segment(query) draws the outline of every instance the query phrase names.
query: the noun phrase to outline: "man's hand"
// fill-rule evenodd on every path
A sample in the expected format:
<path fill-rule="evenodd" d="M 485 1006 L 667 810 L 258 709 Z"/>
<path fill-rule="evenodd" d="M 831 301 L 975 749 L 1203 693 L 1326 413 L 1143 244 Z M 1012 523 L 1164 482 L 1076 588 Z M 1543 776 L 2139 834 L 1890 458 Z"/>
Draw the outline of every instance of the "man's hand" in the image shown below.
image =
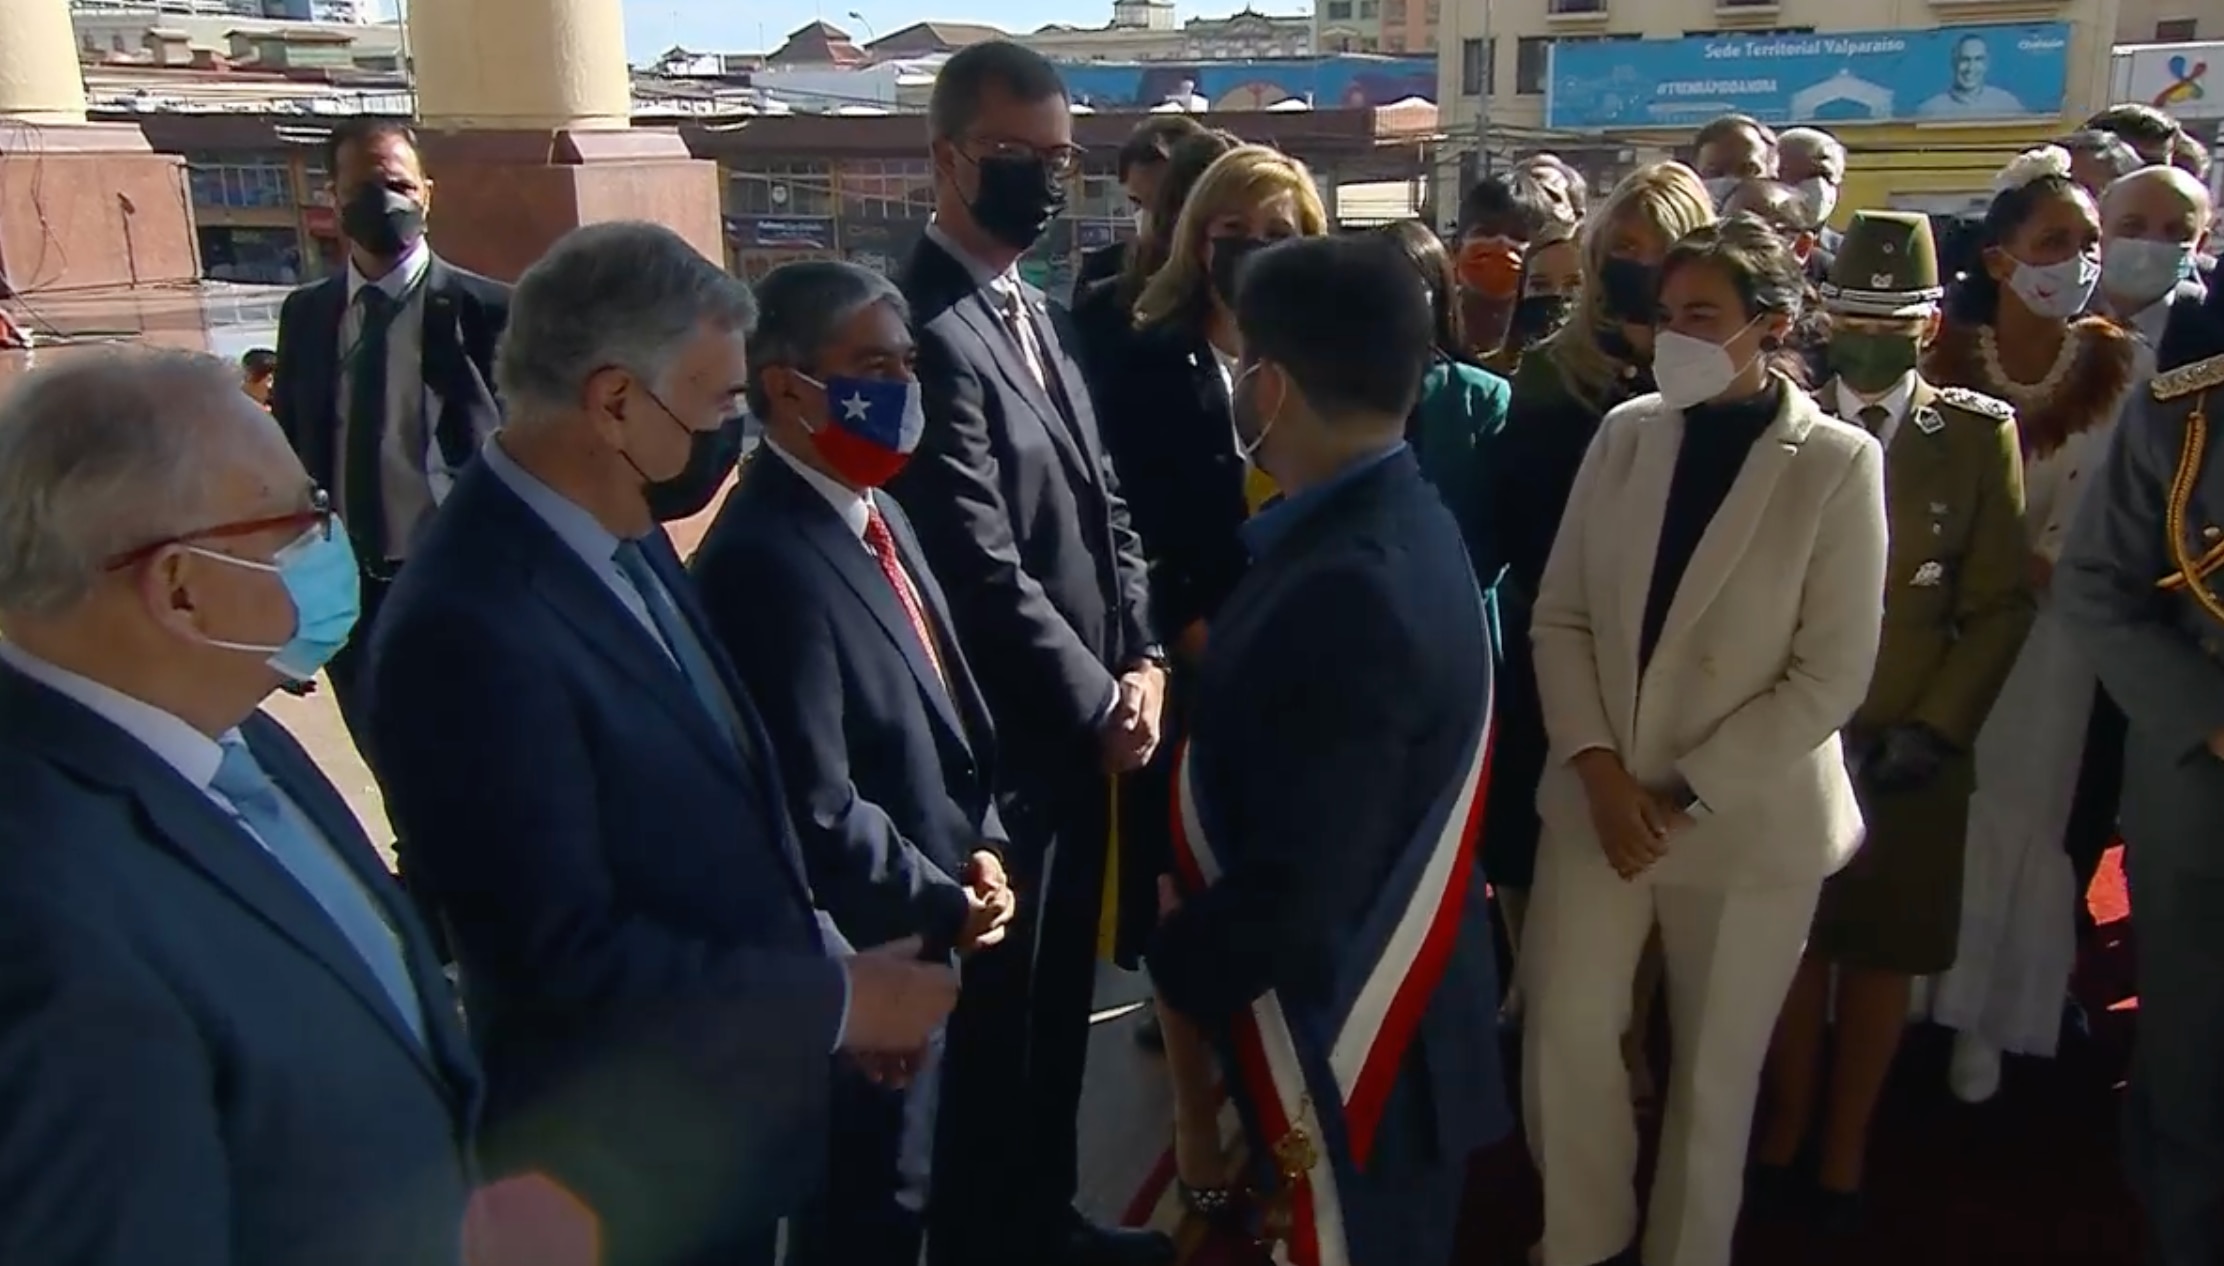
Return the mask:
<path fill-rule="evenodd" d="M 923 1048 L 917 1051 L 885 1054 L 861 1053 L 852 1057 L 859 1068 L 873 1083 L 893 1089 L 901 1089 L 909 1085 L 926 1059 L 927 1051 Z"/>
<path fill-rule="evenodd" d="M 1166 681 L 1165 669 L 1157 665 L 1145 663 L 1132 668 L 1118 679 L 1118 698 L 1102 734 L 1107 770 L 1116 773 L 1129 772 L 1146 764 L 1156 752 L 1160 737 L 1160 725 Z"/>
<path fill-rule="evenodd" d="M 1909 723 L 1888 728 L 1877 740 L 1863 766 L 1864 780 L 1872 791 L 1886 793 L 1913 790 L 1935 780 L 1953 753 L 1952 745 L 1942 736 L 1921 723 Z"/>
<path fill-rule="evenodd" d="M 1665 855 L 1667 835 L 1690 820 L 1662 797 L 1647 791 L 1630 776 L 1616 755 L 1599 748 L 1576 757 L 1576 768 L 1582 779 L 1595 831 L 1608 862 L 1624 880 L 1633 879 Z"/>
<path fill-rule="evenodd" d="M 1016 910 L 1016 896 L 1011 890 L 1000 860 L 995 853 L 983 849 L 974 853 L 968 863 L 965 882 L 969 914 L 956 946 L 962 953 L 1001 944 Z"/>
<path fill-rule="evenodd" d="M 911 937 L 859 953 L 845 961 L 851 989 L 848 1022 L 842 1047 L 853 1054 L 891 1055 L 918 1052 L 954 1007 L 958 991 L 958 974 L 948 965 L 918 961 L 923 946 L 919 937 Z"/>

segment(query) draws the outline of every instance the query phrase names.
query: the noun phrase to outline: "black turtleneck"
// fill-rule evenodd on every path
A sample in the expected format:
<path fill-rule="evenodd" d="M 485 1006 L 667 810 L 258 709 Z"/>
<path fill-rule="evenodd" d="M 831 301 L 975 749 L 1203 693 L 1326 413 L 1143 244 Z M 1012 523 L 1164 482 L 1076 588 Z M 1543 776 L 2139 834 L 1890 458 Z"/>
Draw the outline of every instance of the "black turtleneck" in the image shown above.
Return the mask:
<path fill-rule="evenodd" d="M 1656 646 L 1673 599 L 1697 547 L 1739 475 L 1751 449 L 1777 416 L 1783 400 L 1783 384 L 1772 377 L 1766 389 L 1754 396 L 1734 402 L 1708 402 L 1684 411 L 1685 427 L 1672 474 L 1641 627 L 1639 667 L 1642 672 Z"/>

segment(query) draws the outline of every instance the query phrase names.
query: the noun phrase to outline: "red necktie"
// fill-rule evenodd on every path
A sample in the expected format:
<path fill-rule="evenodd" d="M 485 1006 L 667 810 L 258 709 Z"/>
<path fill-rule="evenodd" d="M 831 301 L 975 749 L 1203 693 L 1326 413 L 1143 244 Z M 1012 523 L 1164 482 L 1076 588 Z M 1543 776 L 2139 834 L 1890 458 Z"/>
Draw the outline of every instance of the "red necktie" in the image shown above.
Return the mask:
<path fill-rule="evenodd" d="M 948 680 L 926 618 L 912 584 L 906 576 L 899 561 L 895 541 L 877 506 L 869 507 L 863 542 L 875 557 L 883 576 L 887 579 L 938 677 L 947 685 Z"/>

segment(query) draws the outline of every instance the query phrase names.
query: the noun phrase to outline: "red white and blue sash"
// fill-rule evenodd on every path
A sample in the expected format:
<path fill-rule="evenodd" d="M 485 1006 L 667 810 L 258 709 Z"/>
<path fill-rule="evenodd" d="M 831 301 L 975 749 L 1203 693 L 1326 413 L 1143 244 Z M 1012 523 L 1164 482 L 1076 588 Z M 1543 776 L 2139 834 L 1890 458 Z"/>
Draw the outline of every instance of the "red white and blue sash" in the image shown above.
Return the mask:
<path fill-rule="evenodd" d="M 1465 912 L 1491 757 L 1494 701 L 1490 668 L 1486 659 L 1484 699 L 1454 782 L 1441 791 L 1365 917 L 1346 943 L 1348 953 L 1328 1004 L 1300 1009 L 1270 990 L 1232 1020 L 1231 1087 L 1254 1128 L 1255 1161 L 1278 1173 L 1288 1218 L 1287 1236 L 1275 1256 L 1291 1266 L 1352 1266 L 1336 1175 L 1335 1153 L 1343 1151 L 1353 1169 L 1365 1169 L 1386 1098 L 1449 960 Z M 1218 881 L 1224 870 L 1200 811 L 1193 749 L 1186 745 L 1179 756 L 1173 830 L 1175 861 L 1188 891 L 1199 891 Z"/>

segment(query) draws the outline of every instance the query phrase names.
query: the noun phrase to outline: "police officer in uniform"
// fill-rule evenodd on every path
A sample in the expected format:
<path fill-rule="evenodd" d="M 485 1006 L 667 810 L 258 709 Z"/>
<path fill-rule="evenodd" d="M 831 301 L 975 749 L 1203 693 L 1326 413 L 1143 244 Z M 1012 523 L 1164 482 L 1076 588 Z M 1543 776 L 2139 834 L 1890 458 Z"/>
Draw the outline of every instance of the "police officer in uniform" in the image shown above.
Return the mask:
<path fill-rule="evenodd" d="M 1833 324 L 1828 350 L 1834 375 L 1813 393 L 1824 409 L 1870 430 L 1886 450 L 1886 489 L 1891 543 L 1880 654 L 1867 698 L 1846 730 L 1847 750 L 1869 829 L 1863 850 L 1824 886 L 1807 955 L 1780 1018 L 1767 1076 L 1769 1112 L 1754 1158 L 1760 1197 L 1805 1195 L 1829 1223 L 1845 1224 L 1856 1214 L 1868 1123 L 1900 1042 L 1914 977 L 1943 971 L 1954 963 L 1961 912 L 1963 840 L 1974 781 L 1972 748 L 2035 615 L 2028 575 L 2021 463 L 2012 407 L 1980 393 L 1926 383 L 1915 369 L 1922 349 L 1937 332 L 1942 291 L 1934 240 L 1923 215 L 1865 211 L 1855 214 L 1820 295 Z M 1818 1114 L 1822 1122 L 1814 1189 L 1794 1188 L 1789 1170 Z M 1825 1095 L 1819 1075 L 1833 973 L 1837 981 L 1835 1054 Z"/>
<path fill-rule="evenodd" d="M 2125 1169 L 2149 1219 L 2147 1261 L 2154 1266 L 2213 1266 L 2224 1259 L 2224 500 L 2224 449 L 2213 432 L 2224 419 L 2224 346 L 2211 346 L 2208 357 L 2157 376 L 2112 436 L 2112 450 L 2079 512 L 2052 582 L 2063 621 L 2129 719 L 2121 819 L 2138 930 L 2139 1035 L 2127 1104 Z"/>

